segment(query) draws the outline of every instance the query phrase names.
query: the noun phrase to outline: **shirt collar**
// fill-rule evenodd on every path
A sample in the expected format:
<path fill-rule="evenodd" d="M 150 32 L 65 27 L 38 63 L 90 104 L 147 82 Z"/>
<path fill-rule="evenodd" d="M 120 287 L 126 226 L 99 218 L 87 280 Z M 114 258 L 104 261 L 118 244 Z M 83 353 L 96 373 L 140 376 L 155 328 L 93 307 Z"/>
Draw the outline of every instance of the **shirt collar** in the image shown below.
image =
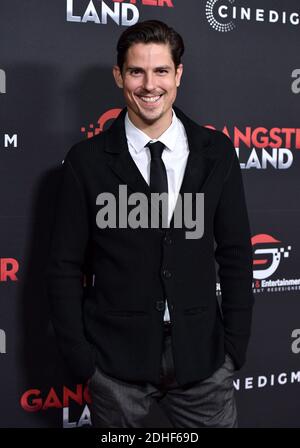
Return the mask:
<path fill-rule="evenodd" d="M 145 149 L 146 144 L 149 143 L 150 140 L 154 142 L 158 140 L 164 144 L 168 150 L 173 151 L 175 150 L 177 139 L 178 141 L 179 125 L 179 121 L 175 113 L 174 109 L 172 109 L 172 120 L 171 124 L 163 133 L 160 137 L 156 139 L 152 139 L 145 133 L 136 127 L 132 122 L 129 117 L 127 111 L 125 118 L 125 128 L 126 136 L 128 141 L 137 153 L 138 153 Z"/>

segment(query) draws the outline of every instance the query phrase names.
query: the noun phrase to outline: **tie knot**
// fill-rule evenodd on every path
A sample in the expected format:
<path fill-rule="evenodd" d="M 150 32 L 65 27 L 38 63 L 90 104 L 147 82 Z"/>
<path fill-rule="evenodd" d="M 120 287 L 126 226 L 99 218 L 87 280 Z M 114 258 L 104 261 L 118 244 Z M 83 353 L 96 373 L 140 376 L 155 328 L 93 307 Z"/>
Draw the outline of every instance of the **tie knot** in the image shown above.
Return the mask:
<path fill-rule="evenodd" d="M 151 154 L 151 158 L 153 159 L 157 158 L 161 158 L 163 150 L 164 150 L 165 146 L 162 142 L 158 141 L 157 142 L 151 143 L 150 142 L 146 145 L 150 150 Z"/>

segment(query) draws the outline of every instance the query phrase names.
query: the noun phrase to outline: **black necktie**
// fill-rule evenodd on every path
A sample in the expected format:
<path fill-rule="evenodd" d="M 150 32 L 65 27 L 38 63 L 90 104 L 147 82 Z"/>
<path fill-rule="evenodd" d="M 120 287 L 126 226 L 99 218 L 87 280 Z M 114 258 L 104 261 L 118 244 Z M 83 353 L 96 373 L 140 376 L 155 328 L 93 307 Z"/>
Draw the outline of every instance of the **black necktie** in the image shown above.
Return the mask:
<path fill-rule="evenodd" d="M 168 193 L 168 186 L 166 169 L 162 159 L 162 153 L 165 147 L 165 145 L 159 141 L 153 143 L 149 142 L 146 146 L 150 149 L 151 154 L 150 175 L 150 189 L 151 193 Z M 168 214 L 168 199 L 164 208 L 162 202 L 159 203 L 159 207 L 161 219 L 159 217 L 159 226 L 163 225 L 163 222 L 167 224 Z"/>
<path fill-rule="evenodd" d="M 162 153 L 165 147 L 165 145 L 159 141 L 153 143 L 149 142 L 146 146 L 150 149 L 151 154 L 150 175 L 150 188 L 151 192 L 161 193 L 165 192 L 168 193 L 168 186 L 166 169 L 162 159 Z"/>

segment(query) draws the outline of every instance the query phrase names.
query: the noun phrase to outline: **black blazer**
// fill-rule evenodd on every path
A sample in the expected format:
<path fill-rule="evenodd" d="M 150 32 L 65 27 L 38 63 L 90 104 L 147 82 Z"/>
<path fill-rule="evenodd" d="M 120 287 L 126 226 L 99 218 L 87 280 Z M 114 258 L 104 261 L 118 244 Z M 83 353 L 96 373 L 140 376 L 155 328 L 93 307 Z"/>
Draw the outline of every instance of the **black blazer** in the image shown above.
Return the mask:
<path fill-rule="evenodd" d="M 159 383 L 163 335 L 164 300 L 167 299 L 173 325 L 172 340 L 176 377 L 179 384 L 202 380 L 210 375 L 224 362 L 224 353 L 229 352 L 238 370 L 243 365 L 250 333 L 251 317 L 253 303 L 252 284 L 252 248 L 240 166 L 232 142 L 222 133 L 199 126 L 174 106 L 176 113 L 186 130 L 190 152 L 180 192 L 204 192 L 205 225 L 203 238 L 197 239 L 185 239 L 186 228 L 152 229 L 126 229 L 114 228 L 100 229 L 96 223 L 97 207 L 96 198 L 100 192 L 112 192 L 117 198 L 119 185 L 127 185 L 128 193 L 143 192 L 149 197 L 150 191 L 128 151 L 124 123 L 125 107 L 109 129 L 72 147 L 65 157 L 46 279 L 51 306 L 52 319 L 63 354 L 77 377 L 86 380 L 92 375 L 96 364 L 110 376 L 126 381 Z M 221 310 L 216 295 L 216 260 L 218 265 L 222 294 Z M 94 287 L 83 288 L 83 272 L 94 273 Z"/>

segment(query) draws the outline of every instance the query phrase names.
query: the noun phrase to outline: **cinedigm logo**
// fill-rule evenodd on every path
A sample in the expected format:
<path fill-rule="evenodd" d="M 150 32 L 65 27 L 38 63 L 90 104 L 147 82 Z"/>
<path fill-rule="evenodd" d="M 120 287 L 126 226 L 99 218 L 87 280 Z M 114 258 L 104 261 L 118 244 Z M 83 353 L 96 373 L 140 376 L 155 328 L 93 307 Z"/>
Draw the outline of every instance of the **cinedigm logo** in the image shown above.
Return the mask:
<path fill-rule="evenodd" d="M 257 23 L 268 26 L 274 24 L 278 24 L 286 26 L 299 26 L 300 22 L 300 15 L 298 11 L 277 10 L 271 9 L 265 9 L 262 7 L 257 8 L 252 5 L 250 0 L 243 0 L 244 5 L 235 5 L 235 0 L 208 0 L 206 3 L 206 17 L 210 25 L 215 31 L 222 32 L 226 32 L 231 31 L 236 28 L 235 22 Z"/>
<path fill-rule="evenodd" d="M 232 31 L 235 27 L 235 23 L 231 20 L 225 23 L 219 22 L 220 18 L 226 18 L 227 14 L 224 16 L 224 8 L 227 9 L 226 5 L 224 5 L 224 1 L 221 2 L 222 4 L 220 5 L 220 0 L 208 0 L 206 4 L 206 17 L 209 23 L 214 30 L 221 32 L 225 32 Z M 233 4 L 235 0 L 228 0 L 229 4 Z M 219 20 L 216 19 L 216 16 L 218 16 Z"/>

